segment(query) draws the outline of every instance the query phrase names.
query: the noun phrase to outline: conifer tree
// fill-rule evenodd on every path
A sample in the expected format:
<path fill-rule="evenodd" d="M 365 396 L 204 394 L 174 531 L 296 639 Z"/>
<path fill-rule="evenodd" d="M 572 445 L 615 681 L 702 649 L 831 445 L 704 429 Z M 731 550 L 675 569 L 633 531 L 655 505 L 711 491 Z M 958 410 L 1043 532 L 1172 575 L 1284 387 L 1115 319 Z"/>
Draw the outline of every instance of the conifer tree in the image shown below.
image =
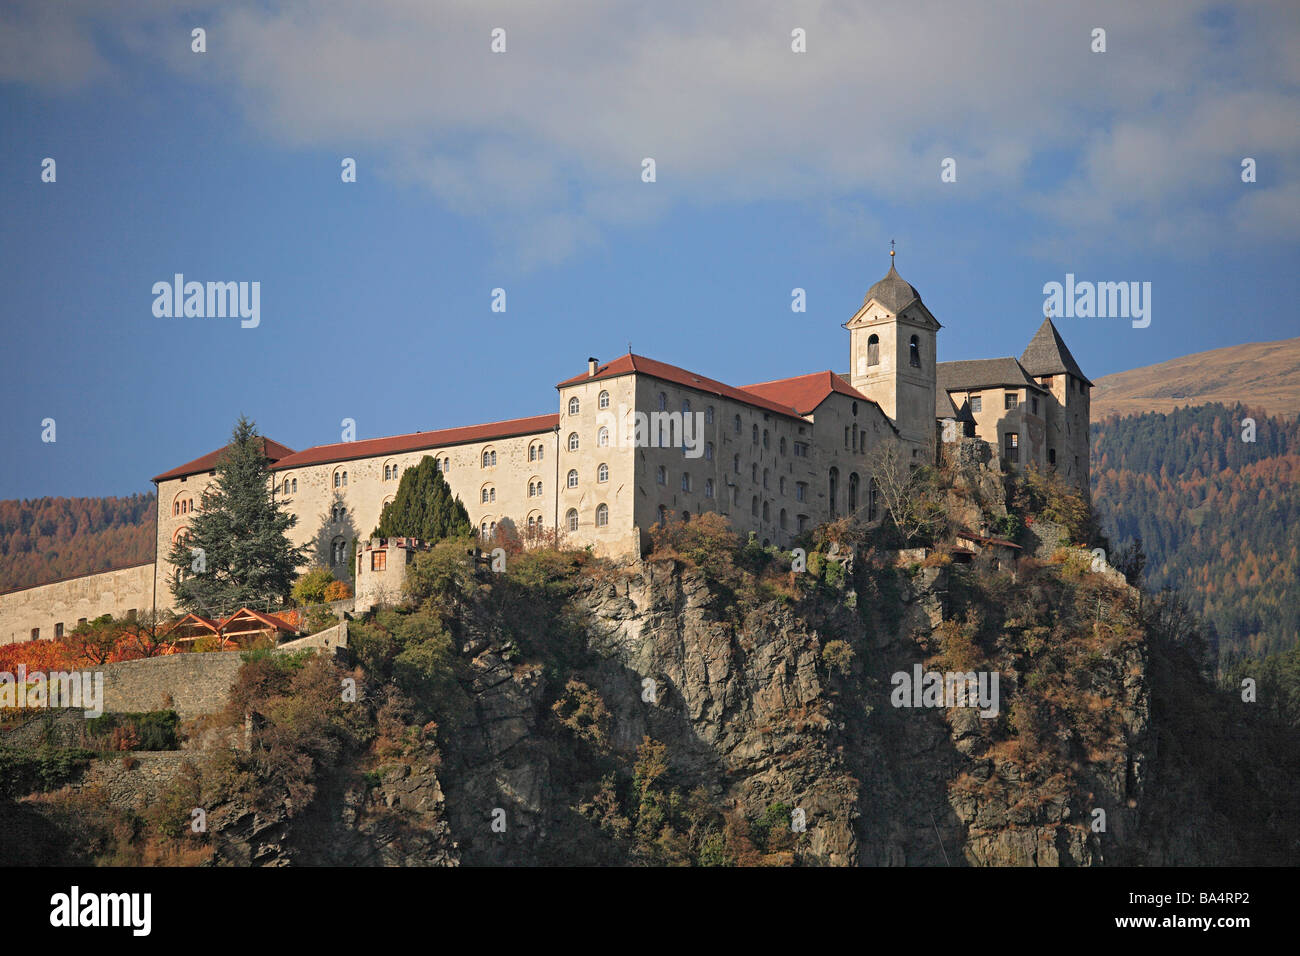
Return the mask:
<path fill-rule="evenodd" d="M 245 604 L 264 609 L 289 595 L 296 576 L 296 568 L 305 561 L 304 549 L 292 546 L 285 532 L 298 521 L 273 496 L 262 438 L 251 421 L 241 416 L 215 469 L 215 479 L 202 496 L 200 506 L 190 524 L 188 536 L 178 539 L 167 559 L 179 570 L 170 588 L 178 604 L 185 609 L 209 616 L 230 613 Z"/>
<path fill-rule="evenodd" d="M 416 467 L 407 469 L 403 474 L 394 500 L 384 507 L 375 535 L 381 537 L 415 537 L 430 544 L 446 538 L 473 534 L 473 528 L 466 510 L 458 497 L 454 497 L 434 459 L 426 455 Z"/>

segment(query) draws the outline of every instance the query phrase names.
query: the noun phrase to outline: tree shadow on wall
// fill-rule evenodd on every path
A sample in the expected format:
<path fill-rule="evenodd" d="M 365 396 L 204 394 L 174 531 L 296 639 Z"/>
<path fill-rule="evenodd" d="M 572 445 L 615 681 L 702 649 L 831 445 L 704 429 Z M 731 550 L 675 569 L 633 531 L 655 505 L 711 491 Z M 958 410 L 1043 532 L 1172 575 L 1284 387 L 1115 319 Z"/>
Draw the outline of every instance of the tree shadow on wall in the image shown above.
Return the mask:
<path fill-rule="evenodd" d="M 332 570 L 337 578 L 344 579 L 354 576 L 353 555 L 358 534 L 353 514 L 346 501 L 339 493 L 335 491 L 328 511 L 317 515 L 318 528 L 309 546 L 311 563 Z"/>

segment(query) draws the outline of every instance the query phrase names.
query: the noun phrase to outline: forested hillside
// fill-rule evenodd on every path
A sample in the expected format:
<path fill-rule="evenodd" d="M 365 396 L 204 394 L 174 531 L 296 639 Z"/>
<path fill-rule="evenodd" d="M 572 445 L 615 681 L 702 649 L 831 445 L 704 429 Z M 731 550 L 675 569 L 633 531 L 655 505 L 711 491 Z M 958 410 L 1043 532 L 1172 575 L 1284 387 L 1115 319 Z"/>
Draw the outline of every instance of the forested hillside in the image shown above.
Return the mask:
<path fill-rule="evenodd" d="M 1183 591 L 1193 608 L 1213 625 L 1219 639 L 1221 661 L 1243 653 L 1257 656 L 1295 647 L 1300 629 L 1300 495 L 1300 420 L 1269 417 L 1261 410 L 1214 404 L 1163 412 L 1121 418 L 1113 415 L 1093 426 L 1093 502 L 1115 550 L 1140 535 L 1147 558 L 1146 575 L 1151 588 L 1173 587 Z M 1255 441 L 1243 441 L 1243 418 L 1256 420 Z"/>
<path fill-rule="evenodd" d="M 154 555 L 155 495 L 138 494 L 125 497 L 50 498 L 0 501 L 0 591 L 45 583 L 68 577 L 118 568 L 152 560 Z"/>

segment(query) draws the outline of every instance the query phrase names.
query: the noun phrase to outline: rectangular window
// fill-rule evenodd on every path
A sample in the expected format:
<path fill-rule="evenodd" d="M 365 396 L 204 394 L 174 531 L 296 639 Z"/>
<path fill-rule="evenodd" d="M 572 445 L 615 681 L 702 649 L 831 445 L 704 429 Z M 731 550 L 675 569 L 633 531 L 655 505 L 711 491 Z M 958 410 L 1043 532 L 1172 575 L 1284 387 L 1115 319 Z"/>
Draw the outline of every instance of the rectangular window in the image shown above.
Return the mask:
<path fill-rule="evenodd" d="M 78 619 L 78 626 L 85 625 L 88 621 L 88 619 L 83 617 L 83 618 Z"/>
<path fill-rule="evenodd" d="M 972 395 L 969 400 L 970 402 L 970 410 L 974 413 L 978 413 L 982 411 L 982 397 L 979 395 Z"/>
<path fill-rule="evenodd" d="M 1017 408 L 1018 402 L 1017 393 L 1009 392 L 1005 394 L 1005 409 L 1009 410 Z"/>
<path fill-rule="evenodd" d="M 38 640 L 40 635 L 40 631 L 39 627 L 35 628 L 32 628 L 30 634 L 30 639 L 33 641 Z"/>
<path fill-rule="evenodd" d="M 380 550 L 371 552 L 371 571 L 382 571 L 386 570 L 386 551 Z"/>
<path fill-rule="evenodd" d="M 1036 396 L 1031 398 L 1031 406 L 1033 414 L 1038 414 L 1039 410 L 1039 401 Z"/>
<path fill-rule="evenodd" d="M 807 484 L 801 482 L 796 484 L 796 500 L 801 502 L 806 500 Z"/>
<path fill-rule="evenodd" d="M 64 624 L 61 622 L 55 624 L 55 637 L 60 638 L 64 636 Z"/>
<path fill-rule="evenodd" d="M 1018 433 L 1012 433 L 1008 432 L 1005 436 L 1005 445 L 1006 457 L 1008 461 L 1014 462 L 1018 462 Z"/>
<path fill-rule="evenodd" d="M 1054 448 L 1049 448 L 1048 453 L 1048 460 L 1050 465 L 1055 465 L 1056 461 L 1056 453 Z"/>
<path fill-rule="evenodd" d="M 808 444 L 803 442 L 794 442 L 794 455 L 797 457 L 807 457 L 808 453 Z"/>

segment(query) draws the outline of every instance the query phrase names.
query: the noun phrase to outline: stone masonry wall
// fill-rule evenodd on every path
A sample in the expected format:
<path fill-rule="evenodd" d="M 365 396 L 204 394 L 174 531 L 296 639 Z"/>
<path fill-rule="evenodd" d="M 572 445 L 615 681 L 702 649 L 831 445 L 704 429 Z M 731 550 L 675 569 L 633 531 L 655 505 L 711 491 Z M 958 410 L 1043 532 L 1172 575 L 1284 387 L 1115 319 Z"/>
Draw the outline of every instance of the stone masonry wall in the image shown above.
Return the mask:
<path fill-rule="evenodd" d="M 242 663 L 241 654 L 232 652 L 181 654 L 103 665 L 105 712 L 138 712 L 162 709 L 175 709 L 182 719 L 219 711 L 225 706 L 229 690 Z"/>
<path fill-rule="evenodd" d="M 71 633 L 80 619 L 91 619 L 106 613 L 121 616 L 132 610 L 144 612 L 152 609 L 154 563 L 149 563 L 21 589 L 0 594 L 0 644 L 32 640 L 34 630 L 38 639 L 53 639 L 57 633 L 57 625 L 62 624 L 65 632 Z"/>

